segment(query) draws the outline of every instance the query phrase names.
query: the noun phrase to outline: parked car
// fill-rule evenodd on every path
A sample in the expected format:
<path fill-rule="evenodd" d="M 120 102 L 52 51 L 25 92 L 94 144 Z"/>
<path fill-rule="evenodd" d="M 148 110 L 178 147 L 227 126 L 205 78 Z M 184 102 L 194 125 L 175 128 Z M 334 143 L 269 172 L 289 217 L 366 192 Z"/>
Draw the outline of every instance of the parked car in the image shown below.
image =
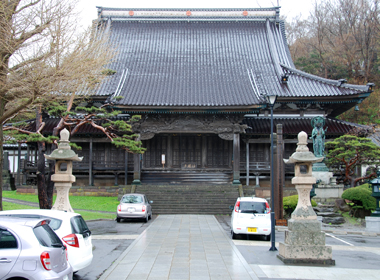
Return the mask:
<path fill-rule="evenodd" d="M 132 218 L 144 219 L 146 223 L 152 216 L 152 209 L 151 205 L 154 201 L 148 201 L 144 194 L 130 193 L 131 194 L 126 194 L 121 198 L 120 203 L 117 208 L 117 216 L 116 221 L 119 222 L 123 219 Z"/>
<path fill-rule="evenodd" d="M 67 212 L 57 210 L 35 209 L 26 209 L 24 210 L 17 210 L 1 211 L 0 216 L 7 216 L 29 218 L 48 218 L 51 220 L 50 225 L 55 232 L 62 240 L 67 247 L 68 257 L 69 262 L 75 272 L 88 266 L 91 264 L 93 258 L 91 232 L 83 218 L 79 213 Z"/>
<path fill-rule="evenodd" d="M 43 279 L 66 280 L 71 280 L 73 275 L 73 270 L 67 260 L 67 254 L 66 247 L 61 240 L 49 225 L 49 219 L 28 219 L 13 217 L 2 217 L 0 221 L 0 280 L 15 279 L 20 279 L 39 280 Z"/>
<path fill-rule="evenodd" d="M 271 227 L 270 208 L 268 203 L 266 199 L 254 197 L 239 197 L 236 202 L 234 206 L 229 206 L 232 211 L 231 218 L 231 234 L 233 239 L 235 239 L 237 235 L 241 234 L 254 235 L 261 235 L 265 237 L 265 240 L 270 241 Z"/>

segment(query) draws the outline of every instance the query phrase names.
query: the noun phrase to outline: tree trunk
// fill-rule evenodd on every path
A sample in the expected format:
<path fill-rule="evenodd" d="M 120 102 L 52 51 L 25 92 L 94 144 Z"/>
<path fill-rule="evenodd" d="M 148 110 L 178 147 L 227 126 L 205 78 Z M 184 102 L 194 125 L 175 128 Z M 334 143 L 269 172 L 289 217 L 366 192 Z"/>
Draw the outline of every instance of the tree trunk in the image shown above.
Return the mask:
<path fill-rule="evenodd" d="M 3 126 L 1 123 L 0 128 L 0 169 L 2 173 L 3 165 Z M 3 185 L 3 178 L 4 177 L 0 176 L 0 211 L 3 211 L 2 197 Z M 4 111 L 4 102 L 1 98 L 0 100 L 0 116 L 3 115 Z"/>
<path fill-rule="evenodd" d="M 3 128 L 1 124 L 0 129 L 0 169 L 2 172 L 3 166 Z M 0 176 L 0 211 L 3 211 L 2 199 L 3 183 L 3 178 L 4 177 Z"/>
<path fill-rule="evenodd" d="M 37 182 L 38 196 L 40 209 L 51 209 L 51 207 L 49 207 L 45 177 L 45 159 L 44 155 L 45 149 L 45 143 L 43 142 L 38 142 L 38 146 L 37 167 Z M 40 106 L 37 110 L 36 115 L 36 128 L 38 129 L 40 126 L 42 122 L 42 117 L 41 108 Z"/>

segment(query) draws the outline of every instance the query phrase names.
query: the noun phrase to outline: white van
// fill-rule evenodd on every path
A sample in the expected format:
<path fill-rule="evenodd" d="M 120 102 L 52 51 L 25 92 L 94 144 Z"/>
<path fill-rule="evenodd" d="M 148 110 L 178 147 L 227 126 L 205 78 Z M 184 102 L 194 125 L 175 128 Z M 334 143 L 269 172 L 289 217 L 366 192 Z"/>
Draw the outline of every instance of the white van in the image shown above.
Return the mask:
<path fill-rule="evenodd" d="M 254 235 L 260 235 L 264 236 L 266 241 L 270 240 L 271 229 L 270 208 L 268 203 L 266 199 L 254 197 L 239 197 L 236 202 L 235 205 L 230 207 L 232 209 L 231 220 L 231 231 L 232 239 L 235 239 L 237 235 L 241 234 Z"/>

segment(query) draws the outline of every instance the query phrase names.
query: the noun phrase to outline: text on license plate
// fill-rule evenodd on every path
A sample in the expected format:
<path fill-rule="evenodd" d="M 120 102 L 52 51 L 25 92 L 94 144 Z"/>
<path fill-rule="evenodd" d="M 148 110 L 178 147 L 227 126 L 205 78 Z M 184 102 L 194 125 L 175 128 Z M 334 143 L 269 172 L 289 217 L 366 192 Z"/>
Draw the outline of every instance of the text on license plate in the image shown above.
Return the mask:
<path fill-rule="evenodd" d="M 257 232 L 257 228 L 249 228 L 251 227 L 247 228 L 248 232 Z"/>
<path fill-rule="evenodd" d="M 130 207 L 130 208 L 127 209 L 128 212 L 135 212 L 135 208 Z"/>

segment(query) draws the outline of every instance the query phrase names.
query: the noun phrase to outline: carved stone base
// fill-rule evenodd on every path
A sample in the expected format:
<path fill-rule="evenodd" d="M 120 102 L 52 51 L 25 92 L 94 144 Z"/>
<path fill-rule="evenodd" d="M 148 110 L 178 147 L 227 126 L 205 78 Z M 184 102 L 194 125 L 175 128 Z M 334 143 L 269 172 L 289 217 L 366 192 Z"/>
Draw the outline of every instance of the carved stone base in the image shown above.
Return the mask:
<path fill-rule="evenodd" d="M 335 261 L 332 258 L 332 246 L 325 246 L 325 233 L 321 232 L 321 225 L 319 221 L 315 220 L 300 220 L 290 219 L 288 222 L 288 230 L 285 231 L 285 243 L 279 243 L 279 253 L 278 258 L 287 264 L 302 264 L 325 265 L 335 265 Z"/>
<path fill-rule="evenodd" d="M 284 258 L 283 256 L 279 255 L 277 255 L 277 259 L 278 257 L 284 264 L 291 265 L 303 265 L 322 266 L 335 266 L 335 260 L 329 260 L 331 259 L 326 260 L 310 259 L 298 259 Z"/>
<path fill-rule="evenodd" d="M 51 210 L 58 210 L 70 212 L 74 212 L 74 211 L 71 206 L 69 199 L 69 191 L 72 186 L 72 183 L 67 183 L 55 182 L 55 184 L 54 185 L 57 191 L 57 197 L 54 205 Z"/>

